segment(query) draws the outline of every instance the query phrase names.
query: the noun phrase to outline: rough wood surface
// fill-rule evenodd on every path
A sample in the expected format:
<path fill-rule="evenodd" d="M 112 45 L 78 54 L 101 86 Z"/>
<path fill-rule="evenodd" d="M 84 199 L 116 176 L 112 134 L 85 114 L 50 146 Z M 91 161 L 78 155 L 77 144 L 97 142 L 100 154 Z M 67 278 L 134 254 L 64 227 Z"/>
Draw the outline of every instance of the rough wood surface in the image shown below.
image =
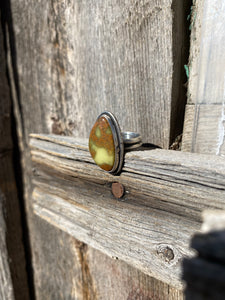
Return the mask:
<path fill-rule="evenodd" d="M 197 106 L 193 105 L 187 105 L 186 108 L 183 137 L 182 142 L 182 151 L 218 155 L 224 156 L 225 151 L 224 134 L 224 124 L 225 106 L 217 104 L 219 105 L 201 105 Z"/>
<path fill-rule="evenodd" d="M 7 262 L 10 262 L 9 266 L 10 270 L 10 276 L 12 280 L 13 288 L 12 293 L 14 293 L 15 299 L 23 299 L 25 300 L 29 298 L 28 283 L 26 265 L 24 241 L 25 234 L 21 217 L 21 210 L 22 206 L 18 194 L 18 187 L 20 180 L 16 180 L 20 177 L 20 173 L 17 173 L 17 162 L 15 159 L 15 149 L 17 146 L 15 140 L 15 131 L 12 112 L 12 102 L 9 85 L 7 77 L 6 62 L 6 56 L 2 28 L 0 25 L 0 187 L 5 197 L 4 209 L 6 214 L 5 225 L 5 243 L 0 245 L 1 251 L 3 251 L 3 255 L 7 253 Z M 0 21 L 4 27 L 5 16 L 1 14 L 1 3 L 0 8 Z M 12 299 L 1 296 L 1 282 L 0 284 L 0 299 Z M 3 249 L 3 245 L 8 248 Z"/>
<path fill-rule="evenodd" d="M 4 213 L 5 215 L 5 203 L 6 201 L 0 189 L 0 299 L 3 300 L 14 300 L 14 291 L 12 282 L 11 277 L 9 263 L 10 259 L 8 253 L 6 243 L 6 236 L 7 232 L 6 231 L 5 218 Z"/>
<path fill-rule="evenodd" d="M 89 246 L 85 252 L 84 259 L 86 256 L 86 261 L 88 265 L 90 274 L 94 280 L 95 293 L 96 299 L 106 299 L 113 300 L 117 299 L 132 300 L 136 299 L 145 300 L 159 299 L 172 300 L 182 300 L 183 296 L 181 292 L 170 286 L 149 276 L 116 258 L 113 259 L 90 247 Z M 94 279 L 98 277 L 98 281 Z"/>
<path fill-rule="evenodd" d="M 88 151 L 87 140 L 83 139 L 53 135 L 44 135 L 32 134 L 30 142 L 32 158 L 33 162 L 44 165 L 59 174 L 64 173 L 69 175 L 98 183 L 109 182 L 113 180 L 119 181 L 130 188 L 142 197 L 146 194 L 153 196 L 160 207 L 166 201 L 165 206 L 168 209 L 169 204 L 177 205 L 176 210 L 180 206 L 183 213 L 199 220 L 199 215 L 202 209 L 211 208 L 224 208 L 224 203 L 225 163 L 223 158 L 209 155 L 203 155 L 158 149 L 151 150 L 130 152 L 125 155 L 125 163 L 122 174 L 118 177 L 113 176 L 99 169 L 92 159 Z M 185 206 L 185 213 L 183 210 Z"/>
<path fill-rule="evenodd" d="M 93 286 L 103 294 L 108 290 L 117 290 L 117 295 L 124 295 L 123 286 L 124 278 L 123 273 L 115 279 L 108 273 L 107 285 L 99 281 L 99 272 L 94 272 L 94 277 L 85 273 L 86 265 L 82 264 L 74 251 L 74 239 L 56 228 L 48 224 L 38 217 L 33 216 L 30 208 L 32 185 L 30 181 L 31 168 L 28 146 L 29 134 L 33 132 L 51 133 L 86 137 L 98 114 L 107 108 L 116 114 L 123 130 L 138 130 L 146 141 L 167 147 L 175 134 L 181 131 L 182 119 L 182 112 L 184 104 L 183 69 L 184 51 L 188 51 L 184 41 L 186 36 L 184 24 L 186 20 L 185 11 L 190 1 L 171 0 L 167 1 L 160 0 L 128 1 L 123 2 L 115 0 L 109 1 L 43 1 L 13 0 L 9 2 L 8 45 L 8 65 L 19 139 L 22 157 L 24 193 L 32 243 L 33 266 L 37 299 L 50 298 L 64 299 L 72 291 L 73 298 L 84 299 L 86 295 L 92 296 Z M 166 285 L 146 276 L 140 284 L 146 292 L 148 287 L 156 299 L 173 299 L 182 298 L 182 294 Z M 136 283 L 135 287 L 126 281 L 127 289 L 134 290 L 142 278 L 139 272 L 129 267 L 131 276 Z M 93 251 L 92 258 L 103 269 L 107 268 L 101 264 L 102 258 Z M 81 287 L 85 281 L 85 289 L 74 288 L 74 278 L 76 278 L 76 286 Z M 58 274 L 55 284 L 51 279 L 52 274 Z M 78 266 L 71 266 L 71 257 Z M 84 270 L 81 277 L 78 270 Z M 92 248 L 88 247 L 87 253 L 91 252 Z M 60 255 L 65 259 L 59 260 Z M 105 261 L 110 265 L 109 260 Z"/>
<path fill-rule="evenodd" d="M 18 75 L 21 81 L 20 88 L 21 95 L 26 96 L 27 101 L 21 101 L 20 106 L 22 112 L 28 114 L 30 105 L 38 116 L 32 119 L 34 129 L 40 127 L 39 122 L 43 124 L 44 132 L 49 132 L 87 137 L 91 128 L 99 114 L 106 109 L 116 114 L 123 130 L 137 131 L 141 133 L 145 142 L 150 142 L 165 148 L 169 147 L 170 141 L 183 125 L 182 112 L 185 103 L 184 76 L 183 68 L 184 52 L 188 50 L 185 46 L 186 33 L 185 22 L 186 18 L 185 14 L 189 1 L 166 1 L 158 0 L 128 1 L 122 2 L 117 0 L 82 2 L 58 1 L 54 2 L 46 1 L 32 3 L 24 1 L 12 1 L 12 8 L 15 30 Z M 27 131 L 26 123 L 31 120 L 24 121 L 24 130 Z"/>
<path fill-rule="evenodd" d="M 224 38 L 225 18 L 225 2 L 222 0 L 215 0 L 212 6 L 212 1 L 206 0 L 204 1 L 195 1 L 195 7 L 192 18 L 194 23 L 191 41 L 191 51 L 189 61 L 190 75 L 188 91 L 188 101 L 189 105 L 186 108 L 186 112 L 183 141 L 183 150 L 202 153 L 213 154 L 224 156 L 225 152 L 224 140 L 225 132 L 224 128 L 225 116 L 224 108 L 225 102 L 225 71 L 224 67 L 225 61 L 225 42 Z M 189 106 L 193 104 L 193 109 Z"/>
<path fill-rule="evenodd" d="M 204 4 L 205 0 L 193 0 L 191 9 L 190 14 L 188 17 L 190 18 L 190 47 L 189 51 L 188 72 L 189 77 L 188 80 L 188 87 L 187 102 L 189 105 L 194 104 L 196 103 L 197 95 L 196 96 L 197 90 L 197 86 L 196 81 L 197 83 L 199 73 L 198 71 L 200 56 L 201 39 L 202 27 L 202 20 L 203 16 Z"/>
<path fill-rule="evenodd" d="M 179 288 L 181 287 L 180 274 L 180 261 L 182 257 L 191 254 L 188 248 L 189 240 L 194 231 L 199 229 L 201 210 L 208 208 L 225 208 L 224 200 L 225 194 L 225 163 L 222 158 L 205 155 L 191 154 L 160 149 L 131 152 L 126 154 L 124 169 L 120 176 L 113 176 L 103 171 L 95 165 L 88 151 L 86 140 L 48 135 L 33 135 L 30 142 L 32 158 L 34 165 L 34 183 L 36 187 L 33 193 L 34 209 L 35 213 L 50 223 L 82 241 L 104 252 L 113 257 L 117 257 L 131 264 L 150 275 Z M 111 184 L 116 181 L 124 185 L 126 193 L 122 201 L 114 199 L 111 192 Z"/>

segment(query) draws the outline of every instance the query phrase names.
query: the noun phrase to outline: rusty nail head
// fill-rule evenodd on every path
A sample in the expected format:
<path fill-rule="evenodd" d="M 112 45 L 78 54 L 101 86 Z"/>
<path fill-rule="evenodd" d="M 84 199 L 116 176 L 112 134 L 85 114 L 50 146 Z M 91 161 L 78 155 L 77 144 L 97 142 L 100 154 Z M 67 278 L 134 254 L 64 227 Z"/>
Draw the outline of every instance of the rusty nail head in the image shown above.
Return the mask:
<path fill-rule="evenodd" d="M 113 184 L 112 182 L 112 193 L 114 196 L 114 197 L 118 198 L 118 199 L 123 197 L 125 190 L 123 185 L 118 182 L 114 182 Z"/>

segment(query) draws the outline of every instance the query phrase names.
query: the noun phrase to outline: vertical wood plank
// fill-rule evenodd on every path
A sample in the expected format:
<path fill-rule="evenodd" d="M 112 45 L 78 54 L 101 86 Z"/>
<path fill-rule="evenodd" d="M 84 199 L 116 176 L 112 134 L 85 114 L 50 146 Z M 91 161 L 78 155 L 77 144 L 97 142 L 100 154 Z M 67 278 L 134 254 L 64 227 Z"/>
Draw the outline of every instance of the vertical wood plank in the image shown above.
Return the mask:
<path fill-rule="evenodd" d="M 24 84 L 20 85 L 21 94 L 27 98 L 26 102 L 21 101 L 20 108 L 24 114 L 29 114 L 30 106 L 36 111 L 36 118 L 32 120 L 34 128 L 41 122 L 46 132 L 54 131 L 54 133 L 69 134 L 76 136 L 88 137 L 90 130 L 98 114 L 107 109 L 116 114 L 123 130 L 137 131 L 141 133 L 145 142 L 150 142 L 168 149 L 170 142 L 170 136 L 174 135 L 173 131 L 182 126 L 182 120 L 176 120 L 177 111 L 181 112 L 185 100 L 179 87 L 183 85 L 183 57 L 185 46 L 185 8 L 190 1 L 168 1 L 156 0 L 128 1 L 122 2 L 117 0 L 72 2 L 68 1 L 59 2 L 41 1 L 34 3 L 24 0 L 19 3 L 12 1 L 13 16 L 16 27 L 17 62 L 19 78 L 23 78 Z M 31 120 L 27 119 L 24 125 L 24 131 L 30 126 Z"/>
<path fill-rule="evenodd" d="M 148 276 L 124 262 L 119 261 L 116 257 L 113 259 L 106 256 L 94 249 L 89 247 L 87 253 L 87 258 L 90 271 L 95 281 L 97 295 L 96 293 L 97 299 L 106 299 L 111 300 L 118 299 L 122 300 L 145 299 L 154 299 L 177 300 L 182 300 L 183 298 L 182 292 L 160 281 Z"/>
<path fill-rule="evenodd" d="M 214 154 L 224 156 L 225 154 L 224 138 L 225 134 L 224 126 L 225 118 L 224 108 L 225 98 L 225 71 L 224 67 L 225 61 L 225 42 L 224 38 L 225 16 L 225 4 L 223 0 L 218 0 L 212 1 L 206 0 L 195 3 L 195 9 L 192 16 L 193 27 L 194 27 L 191 38 L 191 50 L 189 66 L 190 70 L 190 75 L 188 93 L 188 105 L 186 109 L 186 113 L 184 130 L 183 147 L 183 151 L 189 151 Z M 194 104 L 194 109 L 189 107 Z"/>
<path fill-rule="evenodd" d="M 200 55 L 201 36 L 202 30 L 202 23 L 203 15 L 204 1 L 206 0 L 197 0 L 199 1 L 194 0 L 191 9 L 189 17 L 190 19 L 190 48 L 188 66 L 189 75 L 188 82 L 188 91 L 187 104 L 191 105 L 192 104 L 196 103 L 197 95 L 196 96 L 197 90 L 197 83 L 196 83 L 198 79 L 198 70 Z"/>

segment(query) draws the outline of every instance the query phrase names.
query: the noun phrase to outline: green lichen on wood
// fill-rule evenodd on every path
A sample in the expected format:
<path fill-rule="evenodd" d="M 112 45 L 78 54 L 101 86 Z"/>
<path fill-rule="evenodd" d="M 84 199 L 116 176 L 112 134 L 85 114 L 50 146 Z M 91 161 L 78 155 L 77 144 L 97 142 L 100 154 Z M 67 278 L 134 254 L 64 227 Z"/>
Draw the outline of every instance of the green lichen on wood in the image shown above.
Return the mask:
<path fill-rule="evenodd" d="M 188 65 L 184 65 L 185 72 L 188 79 L 189 79 L 189 66 Z"/>
<path fill-rule="evenodd" d="M 194 26 L 197 14 L 195 10 L 195 6 L 196 0 L 193 0 L 193 3 L 190 9 L 190 12 L 188 16 L 187 15 L 187 20 L 190 21 L 189 30 L 191 31 L 193 26 Z"/>

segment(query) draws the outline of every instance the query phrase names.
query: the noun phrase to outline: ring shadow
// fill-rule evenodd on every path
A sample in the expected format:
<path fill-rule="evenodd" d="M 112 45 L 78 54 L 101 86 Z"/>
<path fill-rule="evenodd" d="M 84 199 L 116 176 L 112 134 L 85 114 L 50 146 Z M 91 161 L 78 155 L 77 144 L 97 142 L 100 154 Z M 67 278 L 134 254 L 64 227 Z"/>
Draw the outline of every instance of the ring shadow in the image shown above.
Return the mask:
<path fill-rule="evenodd" d="M 151 143 L 143 143 L 140 147 L 133 149 L 125 149 L 125 153 L 135 151 L 140 151 L 151 150 L 158 149 L 162 149 L 161 147 Z"/>

